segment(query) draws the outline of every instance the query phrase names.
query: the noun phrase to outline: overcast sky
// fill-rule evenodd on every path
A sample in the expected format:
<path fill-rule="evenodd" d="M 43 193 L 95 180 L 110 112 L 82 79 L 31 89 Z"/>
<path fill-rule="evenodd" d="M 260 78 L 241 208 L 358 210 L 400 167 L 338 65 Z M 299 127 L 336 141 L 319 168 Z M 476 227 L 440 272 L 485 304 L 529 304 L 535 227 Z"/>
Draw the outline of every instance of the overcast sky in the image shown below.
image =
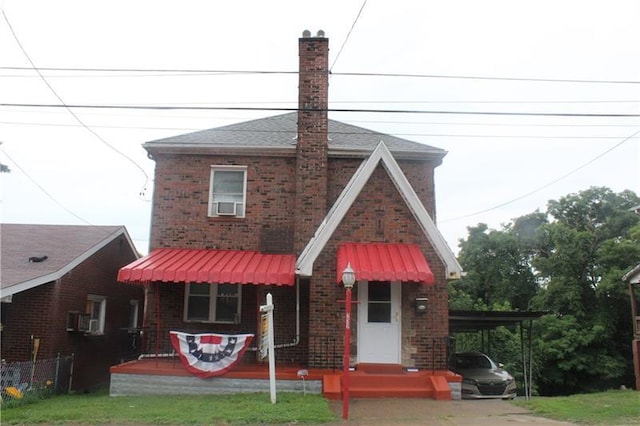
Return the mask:
<path fill-rule="evenodd" d="M 595 186 L 606 186 L 617 192 L 628 189 L 640 194 L 640 10 L 638 0 L 468 1 L 347 0 L 303 1 L 55 1 L 7 0 L 0 2 L 0 163 L 10 166 L 11 173 L 0 173 L 1 221 L 7 223 L 125 225 L 140 252 L 147 253 L 154 164 L 141 146 L 145 141 L 282 113 L 258 108 L 296 108 L 297 100 L 298 39 L 304 30 L 323 30 L 330 41 L 330 109 L 381 110 L 386 112 L 331 112 L 331 118 L 445 149 L 449 152 L 436 172 L 437 223 L 455 253 L 460 239 L 467 237 L 467 227 L 483 222 L 494 228 L 524 214 L 545 209 L 548 201 Z M 24 106 L 31 105 L 209 106 L 223 109 L 203 110 L 101 109 Z M 222 107 L 249 107 L 257 110 L 235 110 Z"/>

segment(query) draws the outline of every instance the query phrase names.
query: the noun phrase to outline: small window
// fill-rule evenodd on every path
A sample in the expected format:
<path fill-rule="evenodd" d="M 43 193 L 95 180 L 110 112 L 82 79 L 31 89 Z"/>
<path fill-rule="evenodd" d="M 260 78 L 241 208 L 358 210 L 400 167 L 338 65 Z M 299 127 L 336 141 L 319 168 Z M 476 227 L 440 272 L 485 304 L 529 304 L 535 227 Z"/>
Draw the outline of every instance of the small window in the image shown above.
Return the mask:
<path fill-rule="evenodd" d="M 138 327 L 139 305 L 139 301 L 137 300 L 130 300 L 129 309 L 129 317 L 128 328 L 130 329 L 134 329 Z"/>
<path fill-rule="evenodd" d="M 242 166 L 211 166 L 211 175 L 209 205 L 209 217 L 222 217 L 226 216 L 241 217 L 245 217 L 246 193 L 246 167 Z"/>
<path fill-rule="evenodd" d="M 236 284 L 198 284 L 192 283 L 186 286 L 185 295 L 184 320 L 196 322 L 240 323 L 241 290 L 241 286 Z"/>
<path fill-rule="evenodd" d="M 106 305 L 106 297 L 95 295 L 89 295 L 87 299 L 87 305 L 86 312 L 89 316 L 89 322 L 87 328 L 87 332 L 91 334 L 104 334 L 105 327 Z"/>
<path fill-rule="evenodd" d="M 368 288 L 368 303 L 367 307 L 368 321 L 370 323 L 391 323 L 391 286 L 389 282 L 370 282 Z"/>

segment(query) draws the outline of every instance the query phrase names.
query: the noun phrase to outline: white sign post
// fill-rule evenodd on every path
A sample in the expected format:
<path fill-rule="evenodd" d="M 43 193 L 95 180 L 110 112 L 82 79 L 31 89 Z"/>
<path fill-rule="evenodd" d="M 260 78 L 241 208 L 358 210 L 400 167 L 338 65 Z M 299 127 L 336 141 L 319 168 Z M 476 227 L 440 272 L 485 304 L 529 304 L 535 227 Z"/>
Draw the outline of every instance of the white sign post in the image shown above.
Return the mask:
<path fill-rule="evenodd" d="M 266 318 L 267 324 L 267 349 L 269 360 L 270 394 L 272 404 L 276 403 L 275 367 L 274 340 L 273 317 L 273 311 L 274 307 L 271 294 L 267 292 L 266 300 L 268 304 L 260 306 L 260 312 L 266 313 L 267 319 Z M 261 338 L 261 354 L 263 353 L 262 344 L 264 341 L 264 334 Z M 264 333 L 264 326 L 262 330 Z"/>

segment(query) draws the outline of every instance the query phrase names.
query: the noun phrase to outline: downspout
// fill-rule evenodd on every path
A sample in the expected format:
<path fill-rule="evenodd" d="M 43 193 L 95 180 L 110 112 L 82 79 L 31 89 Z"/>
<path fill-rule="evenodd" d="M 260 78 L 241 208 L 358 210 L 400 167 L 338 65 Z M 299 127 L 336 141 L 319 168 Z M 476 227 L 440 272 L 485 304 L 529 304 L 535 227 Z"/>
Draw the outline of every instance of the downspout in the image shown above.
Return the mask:
<path fill-rule="evenodd" d="M 275 345 L 275 348 L 281 348 L 294 347 L 298 345 L 300 341 L 300 287 L 299 276 L 296 276 L 296 284 L 295 282 L 296 290 L 296 334 L 294 339 L 292 342 L 278 345 Z"/>
<path fill-rule="evenodd" d="M 295 337 L 292 342 L 279 344 L 274 345 L 274 349 L 279 349 L 297 346 L 300 342 L 300 285 L 299 278 L 297 275 L 295 284 L 296 288 L 296 333 Z M 258 350 L 257 346 L 246 349 L 249 351 L 254 351 L 254 352 Z"/>

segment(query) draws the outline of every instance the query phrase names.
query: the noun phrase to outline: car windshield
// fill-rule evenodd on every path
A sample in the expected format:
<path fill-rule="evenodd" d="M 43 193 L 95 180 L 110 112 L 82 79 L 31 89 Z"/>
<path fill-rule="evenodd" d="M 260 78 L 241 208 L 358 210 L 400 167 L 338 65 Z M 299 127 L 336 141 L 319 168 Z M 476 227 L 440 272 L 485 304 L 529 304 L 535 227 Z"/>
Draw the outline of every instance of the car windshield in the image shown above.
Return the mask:
<path fill-rule="evenodd" d="M 495 368 L 492 362 L 489 358 L 482 355 L 458 355 L 456 358 L 456 368 L 461 369 L 491 369 Z"/>

